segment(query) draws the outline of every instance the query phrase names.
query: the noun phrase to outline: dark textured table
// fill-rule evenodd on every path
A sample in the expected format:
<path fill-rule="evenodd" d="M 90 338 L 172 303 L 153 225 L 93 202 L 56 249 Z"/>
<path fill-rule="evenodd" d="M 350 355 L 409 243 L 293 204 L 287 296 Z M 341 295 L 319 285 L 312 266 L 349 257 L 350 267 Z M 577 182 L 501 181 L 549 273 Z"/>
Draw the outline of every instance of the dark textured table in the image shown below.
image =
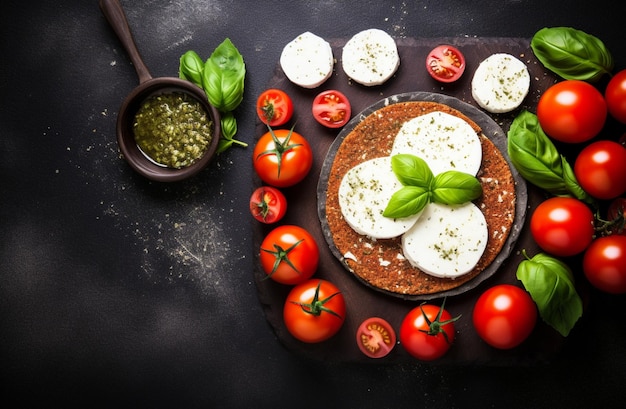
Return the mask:
<path fill-rule="evenodd" d="M 246 207 L 253 185 L 250 150 L 235 147 L 218 157 L 204 172 L 189 181 L 171 184 L 152 183 L 135 174 L 120 156 L 115 138 L 115 121 L 123 98 L 139 83 L 133 67 L 95 1 L 24 2 L 5 0 L 0 6 L 0 122 L 2 133 L 0 140 L 0 327 L 2 399 L 13 407 L 203 407 L 208 408 L 293 407 L 455 407 L 558 408 L 621 407 L 626 397 L 623 383 L 626 378 L 626 299 L 618 296 L 602 296 L 592 291 L 584 325 L 574 330 L 549 362 L 527 365 L 463 365 L 411 362 L 363 364 L 321 361 L 302 356 L 282 346 L 266 319 L 254 279 L 253 225 Z M 617 69 L 626 68 L 622 23 L 626 6 L 619 2 L 501 1 L 327 1 L 323 2 L 149 1 L 122 1 L 141 54 L 154 76 L 177 76 L 179 55 L 192 48 L 205 57 L 228 36 L 243 54 L 248 70 L 244 103 L 236 110 L 240 138 L 252 144 L 256 135 L 254 101 L 272 77 L 283 45 L 307 29 L 327 38 L 346 38 L 363 29 L 378 27 L 397 38 L 466 37 L 530 37 L 543 26 L 571 25 L 600 37 L 614 54 Z"/>

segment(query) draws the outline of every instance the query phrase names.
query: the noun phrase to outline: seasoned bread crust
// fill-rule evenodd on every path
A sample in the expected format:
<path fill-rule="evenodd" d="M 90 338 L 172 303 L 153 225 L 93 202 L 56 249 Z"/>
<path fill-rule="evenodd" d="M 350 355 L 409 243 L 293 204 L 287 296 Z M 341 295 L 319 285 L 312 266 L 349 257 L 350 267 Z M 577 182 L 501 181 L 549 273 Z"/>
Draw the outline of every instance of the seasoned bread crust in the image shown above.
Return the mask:
<path fill-rule="evenodd" d="M 349 133 L 339 147 L 330 170 L 326 195 L 326 217 L 332 239 L 346 266 L 365 283 L 377 289 L 408 296 L 429 295 L 457 288 L 480 274 L 495 258 L 502 248 L 512 227 L 515 215 L 515 183 L 508 164 L 498 149 L 482 132 L 479 126 L 459 111 L 443 104 L 432 102 L 410 101 L 386 106 L 369 115 Z M 412 118 L 439 110 L 454 115 L 467 121 L 480 137 L 483 155 L 481 167 L 477 176 L 483 186 L 483 196 L 474 202 L 485 215 L 489 233 L 489 238 L 484 254 L 474 269 L 467 274 L 454 279 L 434 277 L 423 272 L 411 265 L 402 255 L 401 239 L 377 240 L 358 234 L 344 221 L 338 201 L 338 188 L 345 173 L 359 163 L 376 157 L 389 156 L 395 137 L 404 123 Z"/>

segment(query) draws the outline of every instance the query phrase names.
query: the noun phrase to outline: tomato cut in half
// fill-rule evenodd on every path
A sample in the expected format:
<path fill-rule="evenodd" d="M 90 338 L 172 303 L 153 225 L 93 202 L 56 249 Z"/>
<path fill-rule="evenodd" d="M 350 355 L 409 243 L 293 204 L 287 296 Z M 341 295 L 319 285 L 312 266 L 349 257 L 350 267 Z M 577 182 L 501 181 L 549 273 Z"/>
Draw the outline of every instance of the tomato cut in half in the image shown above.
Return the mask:
<path fill-rule="evenodd" d="M 250 200 L 250 210 L 253 217 L 260 222 L 268 224 L 276 223 L 282 219 L 286 213 L 287 209 L 287 200 L 284 194 L 279 189 L 269 186 L 261 186 L 252 193 Z"/>
<path fill-rule="evenodd" d="M 377 317 L 370 317 L 363 321 L 358 328 L 356 332 L 356 341 L 359 348 L 365 355 L 371 358 L 381 358 L 387 356 L 395 346 L 396 342 L 396 334 L 392 326 L 384 319 Z"/>
<path fill-rule="evenodd" d="M 320 93 L 314 98 L 312 108 L 312 113 L 317 122 L 329 128 L 338 128 L 343 126 L 350 120 L 351 114 L 351 106 L 347 97 L 342 93 L 336 90 L 328 90 Z"/>
<path fill-rule="evenodd" d="M 430 52 L 426 59 L 426 68 L 428 72 L 435 80 L 446 83 L 450 83 L 459 79 L 464 72 L 466 65 L 464 56 L 457 48 L 450 45 L 439 45 Z"/>
<path fill-rule="evenodd" d="M 287 93 L 279 89 L 272 88 L 266 90 L 259 95 L 256 106 L 257 114 L 262 122 L 272 127 L 277 127 L 283 125 L 289 121 L 293 114 L 293 102 Z"/>

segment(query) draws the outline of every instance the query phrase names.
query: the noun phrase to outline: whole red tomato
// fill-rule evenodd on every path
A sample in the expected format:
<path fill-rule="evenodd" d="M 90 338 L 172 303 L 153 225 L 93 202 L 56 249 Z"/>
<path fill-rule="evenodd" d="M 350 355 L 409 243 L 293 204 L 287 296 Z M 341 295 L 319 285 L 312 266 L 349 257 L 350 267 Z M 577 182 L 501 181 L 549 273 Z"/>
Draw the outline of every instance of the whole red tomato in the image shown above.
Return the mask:
<path fill-rule="evenodd" d="M 564 80 L 548 88 L 539 99 L 537 109 L 537 115 L 540 125 L 547 135 L 561 142 L 578 143 L 586 141 L 597 135 L 603 127 L 607 116 L 607 106 L 601 93 L 593 86 L 587 82 L 576 80 Z"/>
<path fill-rule="evenodd" d="M 585 147 L 579 154 L 576 159 L 574 167 L 574 172 L 577 179 L 580 184 L 585 191 L 592 196 L 599 199 L 612 199 L 626 192 L 626 148 L 620 144 L 616 142 L 608 140 L 601 140 L 592 143 Z"/>
<path fill-rule="evenodd" d="M 609 235 L 611 236 L 600 237 L 593 241 L 586 251 L 583 258 L 583 270 L 586 277 L 593 286 L 605 292 L 613 294 L 622 294 L 626 293 L 626 236 L 618 235 Z"/>
<path fill-rule="evenodd" d="M 604 96 L 606 101 L 609 113 L 618 121 L 626 124 L 626 68 L 613 76 L 607 85 Z"/>
<path fill-rule="evenodd" d="M 301 135 L 292 130 L 282 129 L 270 130 L 261 137 L 256 144 L 253 153 L 253 165 L 256 172 L 263 181 L 268 184 L 277 187 L 287 187 L 292 186 L 304 179 L 311 169 L 313 161 L 313 156 L 312 149 L 307 140 Z"/>
<path fill-rule="evenodd" d="M 287 200 L 284 194 L 276 188 L 268 186 L 261 186 L 254 191 L 250 198 L 249 206 L 252 216 L 257 220 L 263 223 L 270 224 L 275 223 L 282 219 L 286 213 L 287 207 Z"/>
<path fill-rule="evenodd" d="M 509 284 L 499 284 L 488 289 L 478 298 L 473 311 L 473 324 L 479 336 L 488 344 L 499 349 L 510 349 L 516 347 L 529 337 L 535 326 L 537 318 L 537 308 L 529 293 L 519 287 Z"/>
<path fill-rule="evenodd" d="M 465 69 L 465 57 L 457 48 L 450 45 L 440 45 L 431 50 L 426 59 L 426 68 L 428 72 L 435 80 L 446 83 L 454 82 L 461 77 Z"/>
<path fill-rule="evenodd" d="M 394 347 L 396 343 L 396 334 L 392 326 L 384 319 L 377 317 L 370 317 L 363 321 L 359 326 L 356 333 L 356 341 L 359 348 L 365 355 L 371 358 L 381 358 L 388 355 Z"/>
<path fill-rule="evenodd" d="M 277 127 L 283 125 L 289 121 L 293 114 L 293 102 L 287 93 L 279 89 L 272 88 L 264 91 L 258 96 L 256 107 L 258 116 L 262 122 L 268 124 L 272 127 Z"/>
<path fill-rule="evenodd" d="M 329 128 L 338 128 L 343 126 L 350 120 L 351 114 L 351 106 L 347 97 L 339 91 L 335 90 L 326 90 L 317 95 L 313 100 L 312 109 L 312 113 L 317 122 Z"/>
<path fill-rule="evenodd" d="M 568 197 L 552 197 L 539 204 L 531 216 L 530 229 L 533 237 L 536 242 L 543 250 L 556 256 L 572 256 L 585 250 L 592 240 L 594 233 L 594 216 L 589 207 L 579 200 Z"/>
<path fill-rule="evenodd" d="M 286 327 L 292 336 L 301 341 L 308 343 L 315 343 L 324 341 L 335 335 L 343 325 L 345 318 L 346 310 L 344 297 L 338 288 L 329 281 L 317 279 L 311 279 L 295 286 L 288 295 L 284 305 L 283 316 Z"/>
<path fill-rule="evenodd" d="M 455 337 L 455 327 L 454 323 L 459 317 L 453 318 L 449 312 L 444 309 L 445 299 L 441 307 L 430 304 L 423 304 L 414 308 L 406 315 L 401 324 L 400 333 L 400 342 L 409 354 L 418 359 L 425 361 L 430 361 L 435 360 L 443 356 L 450 349 Z"/>
<path fill-rule="evenodd" d="M 275 281 L 283 284 L 292 285 L 297 284 L 309 279 L 317 269 L 319 261 L 319 248 L 313 236 L 303 228 L 295 225 L 282 225 L 272 230 L 263 240 L 260 247 L 260 262 L 263 269 L 268 276 Z"/>

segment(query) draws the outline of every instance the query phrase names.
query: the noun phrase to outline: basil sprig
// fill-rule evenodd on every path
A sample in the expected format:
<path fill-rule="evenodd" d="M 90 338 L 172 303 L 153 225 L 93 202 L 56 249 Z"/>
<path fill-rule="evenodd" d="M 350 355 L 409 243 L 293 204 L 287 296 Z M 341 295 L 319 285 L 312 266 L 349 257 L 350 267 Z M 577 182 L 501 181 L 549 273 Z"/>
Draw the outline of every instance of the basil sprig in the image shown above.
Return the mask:
<path fill-rule="evenodd" d="M 234 139 L 237 129 L 237 124 L 233 112 L 243 100 L 245 75 L 246 71 L 245 64 L 241 55 L 230 39 L 226 38 L 213 52 L 206 62 L 192 49 L 181 55 L 179 67 L 179 77 L 190 81 L 204 90 L 210 103 L 221 112 L 221 136 L 217 152 L 220 153 L 226 150 L 234 143 L 245 147 L 247 143 Z"/>
<path fill-rule="evenodd" d="M 547 191 L 553 195 L 573 197 L 593 205 L 596 201 L 585 192 L 578 182 L 571 166 L 563 155 L 559 153 L 556 147 L 542 129 L 536 115 L 527 111 L 522 111 L 513 121 L 508 132 L 508 138 L 507 147 L 509 158 L 522 177 L 531 183 Z"/>
<path fill-rule="evenodd" d="M 524 250 L 523 254 L 527 258 L 520 263 L 515 276 L 520 280 L 536 304 L 542 319 L 562 335 L 567 336 L 577 321 L 582 315 L 582 301 L 576 290 L 572 270 L 563 262 L 544 253 L 539 253 L 530 259 Z"/>
<path fill-rule="evenodd" d="M 482 187 L 478 179 L 471 175 L 466 173 L 452 170 L 443 172 L 435 176 L 429 166 L 422 158 L 409 154 L 398 154 L 391 157 L 393 171 L 403 187 L 393 194 L 382 215 L 391 218 L 401 218 L 411 216 L 423 210 L 426 205 L 432 202 L 451 205 L 460 204 L 476 199 L 482 195 Z"/>
<path fill-rule="evenodd" d="M 596 82 L 605 74 L 610 74 L 614 64 L 612 56 L 602 41 L 594 36 L 570 27 L 553 27 L 551 28 L 544 28 L 535 33 L 531 41 L 531 47 L 535 55 L 543 65 L 565 79 L 573 79 Z"/>

